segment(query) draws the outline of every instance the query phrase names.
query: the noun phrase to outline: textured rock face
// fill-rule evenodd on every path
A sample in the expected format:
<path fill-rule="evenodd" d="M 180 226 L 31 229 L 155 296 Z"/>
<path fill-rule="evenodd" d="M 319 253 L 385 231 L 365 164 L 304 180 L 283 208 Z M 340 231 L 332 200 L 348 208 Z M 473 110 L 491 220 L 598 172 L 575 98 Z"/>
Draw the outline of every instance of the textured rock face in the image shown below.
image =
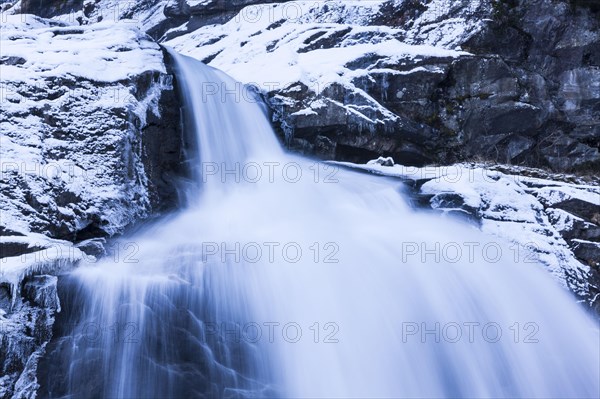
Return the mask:
<path fill-rule="evenodd" d="M 423 163 L 435 159 L 434 150 L 439 134 L 420 119 L 398 112 L 395 106 L 399 98 L 418 107 L 423 86 L 433 86 L 444 79 L 443 66 L 466 53 L 452 50 L 453 46 L 434 46 L 437 42 L 414 45 L 409 41 L 405 27 L 388 27 L 371 23 L 381 13 L 387 13 L 385 1 L 356 2 L 303 2 L 248 7 L 222 26 L 205 26 L 191 33 L 169 40 L 166 44 L 224 70 L 243 82 L 256 84 L 263 89 L 273 110 L 273 117 L 290 147 L 305 153 L 316 153 L 325 158 L 365 161 L 378 154 L 394 155 L 404 163 Z M 176 29 L 167 33 L 166 38 L 186 32 Z M 411 35 L 418 36 L 419 27 L 415 27 Z M 419 85 L 416 76 L 423 80 L 423 85 Z M 413 82 L 412 87 L 405 87 L 407 82 Z"/>
<path fill-rule="evenodd" d="M 270 0 L 209 0 L 205 1 L 181 0 L 170 0 L 165 3 L 164 14 L 172 21 L 176 21 L 178 25 L 185 24 L 184 30 L 174 34 L 179 35 L 184 32 L 191 32 L 204 26 L 225 23 L 237 15 L 244 7 L 261 4 L 270 3 L 274 2 Z M 175 36 L 171 34 L 166 36 L 166 39 Z M 278 1 L 282 3 L 290 0 Z"/>
<path fill-rule="evenodd" d="M 165 65 L 163 51 L 148 36 L 125 24 L 79 27 L 30 15 L 5 16 L 0 34 L 1 57 L 0 178 L 0 373 L 0 397 L 32 398 L 37 390 L 36 373 L 37 364 L 51 335 L 54 314 L 60 310 L 56 287 L 56 275 L 76 265 L 88 253 L 90 258 L 105 255 L 104 238 L 119 234 L 128 226 L 154 213 L 177 205 L 176 181 L 185 174 L 182 147 L 186 144 L 180 130 L 179 105 L 171 73 Z"/>
<path fill-rule="evenodd" d="M 72 13 L 83 8 L 84 0 L 68 0 L 64 1 L 58 0 L 20 0 L 20 9 L 23 14 L 31 14 L 39 16 L 43 18 L 49 18 Z"/>
<path fill-rule="evenodd" d="M 149 0 L 120 4 L 110 0 L 84 3 L 50 2 L 41 14 L 54 15 L 70 7 L 76 20 L 84 24 L 110 19 L 129 19 L 154 37 L 183 52 L 230 73 L 240 81 L 260 86 L 272 109 L 274 122 L 289 149 L 329 159 L 363 162 L 378 156 L 393 156 L 400 164 L 419 165 L 479 159 L 505 163 L 547 167 L 557 171 L 600 170 L 600 90 L 600 16 L 596 2 L 584 0 L 429 0 L 317 1 L 290 1 L 237 0 L 233 1 Z"/>
<path fill-rule="evenodd" d="M 57 25 L 27 15 L 28 27 L 15 16 L 2 29 L 2 66 L 3 110 L 0 135 L 2 162 L 1 196 L 2 226 L 23 232 L 43 233 L 47 236 L 75 241 L 118 233 L 127 225 L 174 200 L 174 193 L 164 186 L 168 171 L 176 171 L 180 156 L 181 137 L 178 119 L 178 108 L 172 86 L 172 77 L 166 73 L 160 48 L 141 34 L 124 26 L 105 28 L 74 28 Z"/>
<path fill-rule="evenodd" d="M 34 397 L 38 387 L 36 375 L 37 364 L 45 349 L 46 344 L 51 338 L 55 312 L 60 311 L 60 307 L 57 292 L 57 277 L 45 275 L 38 275 L 24 281 L 23 296 L 18 299 L 7 319 L 0 314 L 0 376 L 0 398 L 29 398 Z M 0 296 L 2 291 L 2 285 L 0 285 Z"/>
<path fill-rule="evenodd" d="M 599 71 L 600 21 L 597 9 L 586 2 L 553 1 L 456 1 L 415 1 L 325 2 L 303 2 L 247 7 L 234 17 L 222 10 L 223 25 L 186 25 L 165 33 L 168 45 L 228 72 L 241 81 L 261 85 L 272 108 L 274 120 L 289 147 L 298 151 L 317 155 L 323 158 L 364 162 L 379 155 L 392 156 L 402 164 L 449 163 L 477 158 L 506 163 L 549 167 L 557 171 L 600 169 Z M 404 54 L 389 50 L 403 46 Z M 223 9 L 209 7 L 211 14 Z"/>
<path fill-rule="evenodd" d="M 600 166 L 598 152 L 600 145 L 600 90 L 600 15 L 591 2 L 540 1 L 505 2 L 504 6 L 497 8 L 493 22 L 463 45 L 466 50 L 487 57 L 498 57 L 506 64 L 517 85 L 515 100 L 527 104 L 530 124 L 522 119 L 525 114 L 517 114 L 517 118 L 526 129 L 519 131 L 511 127 L 512 136 L 503 135 L 499 150 L 509 155 L 512 142 L 515 149 L 524 149 L 518 157 L 534 157 L 536 163 L 549 166 L 556 170 L 576 169 L 589 167 L 598 170 Z M 511 125 L 501 121 L 498 125 L 503 128 Z M 524 138 L 529 138 L 530 145 L 525 144 Z M 509 116 L 516 114 L 511 110 Z"/>

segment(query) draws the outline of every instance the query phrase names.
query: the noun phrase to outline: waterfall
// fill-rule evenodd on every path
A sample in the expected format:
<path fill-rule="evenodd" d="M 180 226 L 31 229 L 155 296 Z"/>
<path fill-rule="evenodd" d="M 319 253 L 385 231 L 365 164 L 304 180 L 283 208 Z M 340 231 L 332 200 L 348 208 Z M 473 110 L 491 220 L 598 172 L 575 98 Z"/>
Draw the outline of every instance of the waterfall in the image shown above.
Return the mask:
<path fill-rule="evenodd" d="M 529 397 L 599 397 L 599 328 L 567 292 L 556 284 L 542 266 L 517 261 L 506 243 L 456 221 L 411 209 L 398 181 L 342 170 L 283 152 L 255 95 L 223 73 L 171 51 L 185 102 L 186 128 L 194 131 L 198 140 L 197 152 L 191 155 L 197 187 L 188 189 L 188 207 L 121 240 L 120 252 L 97 263 L 83 266 L 61 279 L 63 311 L 57 323 L 56 334 L 42 363 L 39 394 L 43 397 L 85 398 L 246 397 L 449 397 Z"/>

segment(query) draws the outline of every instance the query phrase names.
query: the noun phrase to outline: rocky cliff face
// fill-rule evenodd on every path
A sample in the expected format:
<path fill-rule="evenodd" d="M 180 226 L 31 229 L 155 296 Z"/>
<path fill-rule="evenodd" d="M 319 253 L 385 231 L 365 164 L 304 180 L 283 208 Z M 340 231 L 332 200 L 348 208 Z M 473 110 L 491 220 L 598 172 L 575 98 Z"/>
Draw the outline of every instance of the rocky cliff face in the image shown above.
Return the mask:
<path fill-rule="evenodd" d="M 105 239 L 120 233 L 128 226 L 148 216 L 177 204 L 176 177 L 184 174 L 178 100 L 173 87 L 173 78 L 165 66 L 162 49 L 146 35 L 125 25 L 79 27 L 28 15 L 6 17 L 1 32 L 2 112 L 0 122 L 0 259 L 0 397 L 30 397 L 35 391 L 35 366 L 51 333 L 54 312 L 61 309 L 56 296 L 56 278 L 45 274 L 56 274 L 71 267 L 82 258 L 103 255 Z"/>
<path fill-rule="evenodd" d="M 35 0 L 21 0 L 12 9 L 58 19 L 69 19 L 84 24 L 125 18 L 159 40 L 228 72 L 239 80 L 260 85 L 271 106 L 276 126 L 291 149 L 325 158 L 363 162 L 379 155 L 388 155 L 405 164 L 449 163 L 477 158 L 497 162 L 550 168 L 556 171 L 596 171 L 600 168 L 599 137 L 600 65 L 597 54 L 600 47 L 600 18 L 597 3 L 587 0 L 387 0 L 339 2 L 240 0 L 230 1 L 150 0 L 120 4 L 111 0 L 39 3 Z M 329 63 L 316 62 L 328 58 Z"/>
<path fill-rule="evenodd" d="M 505 163 L 548 167 L 557 171 L 600 170 L 599 142 L 600 66 L 597 57 L 600 41 L 600 19 L 597 8 L 586 3 L 561 0 L 507 1 L 495 0 L 450 1 L 444 0 L 406 1 L 302 2 L 248 7 L 222 25 L 193 26 L 189 23 L 166 33 L 167 44 L 225 70 L 240 80 L 261 85 L 272 107 L 274 119 L 290 148 L 325 158 L 363 162 L 378 155 L 392 156 L 403 164 L 449 163 L 476 158 Z"/>
<path fill-rule="evenodd" d="M 112 26 L 108 28 L 77 28 L 51 23 L 29 15 L 25 26 L 16 16 L 9 19 L 2 29 L 2 77 L 3 81 L 2 148 L 2 212 L 4 229 L 45 234 L 49 237 L 80 241 L 87 238 L 113 235 L 135 220 L 146 216 L 174 196 L 164 188 L 165 175 L 179 157 L 181 135 L 179 131 L 177 104 L 173 93 L 172 76 L 167 74 L 160 48 L 147 37 L 125 26 Z M 158 138 L 155 131 L 159 129 L 162 141 L 142 140 L 143 137 Z M 169 166 L 160 168 L 157 158 Z"/>

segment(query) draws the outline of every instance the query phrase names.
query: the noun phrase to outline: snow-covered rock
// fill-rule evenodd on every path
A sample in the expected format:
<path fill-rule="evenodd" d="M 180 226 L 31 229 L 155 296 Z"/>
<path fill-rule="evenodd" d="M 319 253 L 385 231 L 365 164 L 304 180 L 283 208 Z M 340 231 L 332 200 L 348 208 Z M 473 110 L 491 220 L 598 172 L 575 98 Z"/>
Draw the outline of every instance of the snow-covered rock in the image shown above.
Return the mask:
<path fill-rule="evenodd" d="M 389 167 L 394 166 L 395 163 L 392 157 L 380 157 L 376 160 L 372 160 L 367 163 L 369 165 L 376 165 L 387 166 Z"/>
<path fill-rule="evenodd" d="M 52 0 L 41 6 L 22 0 L 7 12 L 34 11 L 46 16 L 81 24 L 121 20 L 145 30 L 155 38 L 227 72 L 243 82 L 260 86 L 271 107 L 276 128 L 290 149 L 328 159 L 362 162 L 381 156 L 392 156 L 402 164 L 421 165 L 436 163 L 446 164 L 479 158 L 496 162 L 548 167 L 558 171 L 598 169 L 600 162 L 600 121 L 596 112 L 589 112 L 599 103 L 600 28 L 599 9 L 593 2 L 566 0 L 330 0 L 326 1 L 216 0 L 164 0 L 59 2 Z"/>
<path fill-rule="evenodd" d="M 48 275 L 38 275 L 26 281 L 24 285 L 25 296 L 17 302 L 10 316 L 0 319 L 0 398 L 34 398 L 38 387 L 36 374 L 38 361 L 43 354 L 47 343 L 51 338 L 55 312 L 60 311 L 57 290 L 57 277 Z M 0 283 L 0 296 L 2 293 L 3 286 Z"/>
<path fill-rule="evenodd" d="M 2 118 L 0 122 L 0 204 L 2 228 L 23 233 L 32 232 L 43 233 L 51 237 L 79 240 L 101 235 L 113 235 L 132 222 L 147 215 L 156 203 L 151 191 L 156 189 L 144 166 L 149 156 L 149 144 L 142 139 L 151 121 L 155 124 L 161 114 L 159 103 L 164 92 L 172 90 L 171 76 L 167 74 L 159 46 L 142 33 L 123 24 L 86 27 L 73 27 L 27 15 L 23 24 L 21 16 L 8 16 L 0 33 L 2 52 Z M 177 126 L 162 126 L 173 133 L 177 134 Z"/>
<path fill-rule="evenodd" d="M 55 276 L 77 264 L 80 260 L 104 254 L 103 239 L 122 232 L 124 228 L 176 202 L 175 181 L 168 176 L 182 170 L 182 140 L 179 121 L 179 106 L 161 48 L 147 35 L 126 22 L 80 26 L 30 15 L 4 15 L 0 32 L 0 90 L 2 110 L 0 117 L 0 368 L 0 397 L 32 397 L 36 391 L 35 372 L 37 361 L 50 337 L 55 312 L 60 310 Z"/>
<path fill-rule="evenodd" d="M 420 143 L 431 142 L 432 130 L 425 124 L 397 112 L 381 99 L 381 91 L 389 88 L 388 82 L 424 79 L 442 80 L 448 64 L 454 59 L 469 54 L 454 49 L 456 42 L 448 39 L 444 42 L 420 42 L 416 38 L 425 24 L 422 20 L 410 32 L 416 37 L 408 40 L 405 27 L 387 26 L 377 21 L 391 3 L 384 1 L 297 1 L 278 4 L 257 4 L 244 8 L 227 22 L 220 25 L 206 25 L 192 31 L 185 25 L 165 33 L 166 45 L 225 71 L 240 81 L 260 87 L 268 98 L 276 121 L 290 147 L 303 152 L 316 152 L 324 158 L 351 158 L 350 154 L 343 154 L 343 146 L 362 148 L 375 153 L 386 153 L 406 159 L 412 157 L 417 164 L 430 159 L 421 146 L 397 142 L 402 137 Z M 389 94 L 392 101 L 405 93 L 400 90 Z M 457 35 L 462 38 L 467 30 L 478 28 L 470 25 Z"/>
<path fill-rule="evenodd" d="M 594 14 L 597 10 L 584 5 L 575 7 L 568 0 L 499 2 L 494 0 L 468 0 L 308 1 L 265 3 L 260 1 L 236 2 L 237 6 L 253 3 L 235 13 L 235 8 L 218 8 L 218 1 L 198 2 L 191 8 L 178 1 L 180 15 L 196 15 L 201 19 L 208 13 L 214 16 L 200 23 L 192 18 L 166 33 L 162 40 L 179 51 L 228 72 L 240 81 L 260 87 L 272 108 L 274 122 L 290 148 L 329 159 L 363 162 L 381 156 L 391 156 L 404 164 L 452 163 L 477 157 L 500 162 L 547 166 L 559 171 L 592 168 L 600 166 L 598 115 L 588 110 L 600 101 L 596 88 L 600 79 L 596 54 L 600 48 L 599 21 Z"/>
<path fill-rule="evenodd" d="M 165 30 L 172 26 L 164 13 L 165 0 L 126 1 L 116 0 L 47 0 L 43 1 L 33 0 L 7 0 L 11 5 L 6 7 L 5 14 L 9 15 L 16 14 L 29 14 L 72 25 L 87 25 L 101 22 L 106 23 L 124 22 L 130 27 L 139 29 L 150 34 L 154 32 L 158 35 Z M 181 21 L 172 21 L 176 24 Z"/>

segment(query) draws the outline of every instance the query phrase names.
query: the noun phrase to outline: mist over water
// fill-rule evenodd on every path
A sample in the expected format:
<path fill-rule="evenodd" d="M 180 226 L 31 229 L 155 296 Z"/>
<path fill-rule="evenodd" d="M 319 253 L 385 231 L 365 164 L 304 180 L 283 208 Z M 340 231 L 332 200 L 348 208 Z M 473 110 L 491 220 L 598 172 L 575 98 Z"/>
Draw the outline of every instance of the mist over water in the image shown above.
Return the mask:
<path fill-rule="evenodd" d="M 541 266 L 518 261 L 507 244 L 470 226 L 440 216 L 412 210 L 397 181 L 354 173 L 283 153 L 260 105 L 230 77 L 197 61 L 171 52 L 176 62 L 177 77 L 185 99 L 186 127 L 197 134 L 198 152 L 190 155 L 197 187 L 187 192 L 188 207 L 122 241 L 135 244 L 133 252 L 82 267 L 61 280 L 64 308 L 56 337 L 48 349 L 39 395 L 54 397 L 372 397 L 529 397 L 599 397 L 600 338 L 597 326 Z"/>

